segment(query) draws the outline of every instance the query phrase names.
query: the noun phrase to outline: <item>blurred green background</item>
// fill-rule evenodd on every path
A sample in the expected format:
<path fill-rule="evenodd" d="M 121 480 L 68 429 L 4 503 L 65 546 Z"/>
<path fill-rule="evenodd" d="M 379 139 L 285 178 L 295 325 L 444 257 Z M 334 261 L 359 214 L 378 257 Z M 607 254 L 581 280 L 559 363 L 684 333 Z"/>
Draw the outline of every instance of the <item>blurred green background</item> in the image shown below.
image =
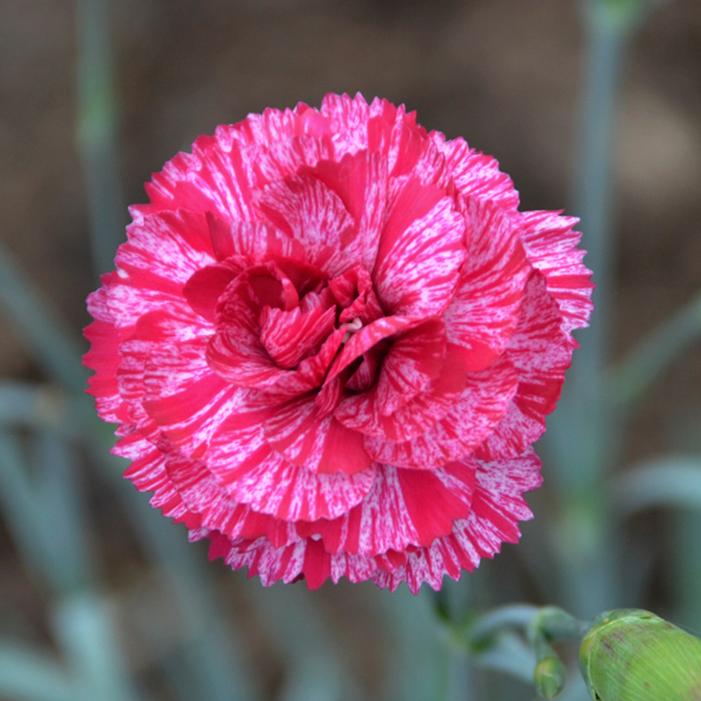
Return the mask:
<path fill-rule="evenodd" d="M 470 621 L 473 613 L 514 601 L 561 605 L 582 618 L 619 605 L 650 607 L 693 630 L 701 631 L 701 6 L 698 0 L 445 0 L 235 0 L 3 0 L 0 28 L 0 321 L 0 700 L 5 701 L 243 701 L 432 700 L 524 701 L 535 697 L 532 687 L 511 677 L 527 677 L 532 654 L 519 636 L 503 635 L 492 651 L 468 651 L 434 612 L 436 605 L 454 621 Z M 560 209 L 580 216 L 598 287 L 594 326 L 579 333 L 580 351 L 559 410 L 539 448 L 544 458 L 545 487 L 529 498 L 537 518 L 523 527 L 523 541 L 436 597 L 380 592 L 372 584 L 327 586 L 310 595 L 301 584 L 264 590 L 257 581 L 207 562 L 205 548 L 187 544 L 184 528 L 166 522 L 119 475 L 122 464 L 109 456 L 110 430 L 97 422 L 83 386 L 81 327 L 88 322 L 83 300 L 110 263 L 126 222 L 126 203 L 143 201 L 143 181 L 197 135 L 266 107 L 318 102 L 325 91 L 360 91 L 417 108 L 421 122 L 495 155 L 518 184 L 524 209 Z M 588 698 L 574 672 L 565 699 Z"/>

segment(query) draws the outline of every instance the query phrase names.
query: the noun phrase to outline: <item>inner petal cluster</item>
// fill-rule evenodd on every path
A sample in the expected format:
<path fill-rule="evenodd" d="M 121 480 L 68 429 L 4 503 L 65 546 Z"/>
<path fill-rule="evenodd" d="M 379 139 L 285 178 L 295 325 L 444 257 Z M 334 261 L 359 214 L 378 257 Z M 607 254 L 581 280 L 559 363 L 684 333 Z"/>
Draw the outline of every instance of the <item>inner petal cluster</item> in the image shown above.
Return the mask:
<path fill-rule="evenodd" d="M 367 368 L 351 382 L 364 359 L 357 359 L 327 383 L 329 370 L 343 347 L 353 334 L 384 315 L 373 289 L 369 274 L 362 268 L 355 268 L 331 278 L 320 269 L 291 260 L 278 259 L 237 273 L 231 263 L 229 281 L 219 294 L 216 304 L 216 332 L 209 343 L 208 356 L 211 367 L 225 379 L 240 386 L 259 386 L 264 377 L 269 381 L 265 390 L 284 392 L 283 379 L 289 384 L 291 375 L 296 374 L 301 383 L 294 394 L 330 386 L 335 380 L 339 400 L 348 385 L 370 388 L 376 372 L 369 373 Z M 199 296 L 196 278 L 191 285 L 193 297 Z M 373 368 L 378 369 L 379 349 L 375 349 Z"/>

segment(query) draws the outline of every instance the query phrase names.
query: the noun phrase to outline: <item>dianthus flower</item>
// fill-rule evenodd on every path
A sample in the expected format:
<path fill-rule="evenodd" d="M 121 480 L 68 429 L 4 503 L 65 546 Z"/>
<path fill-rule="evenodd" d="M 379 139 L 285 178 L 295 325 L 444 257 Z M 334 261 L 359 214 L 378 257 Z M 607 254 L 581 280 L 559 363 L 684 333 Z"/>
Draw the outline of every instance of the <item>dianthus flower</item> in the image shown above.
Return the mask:
<path fill-rule="evenodd" d="M 291 110 L 269 109 L 195 140 L 191 154 L 179 153 L 147 184 L 148 204 L 131 207 L 132 221 L 116 256 L 116 269 L 87 300 L 94 321 L 85 332 L 92 345 L 84 361 L 96 372 L 89 383 L 102 419 L 119 424 L 116 453 L 132 461 L 125 474 L 167 516 L 186 525 L 192 540 L 209 538 L 211 556 L 259 577 L 264 584 L 303 578 L 312 589 L 329 579 L 370 580 L 393 591 L 402 581 L 415 593 L 424 581 L 437 590 L 446 574 L 454 579 L 520 536 L 518 522 L 531 516 L 522 494 L 540 485 L 540 464 L 532 446 L 545 430 L 544 417 L 554 409 L 575 345 L 571 331 L 588 323 L 591 287 L 573 218 L 547 211 L 518 212 L 518 193 L 494 159 L 417 124 L 414 114 L 381 99 L 328 94 L 318 110 L 301 103 Z"/>

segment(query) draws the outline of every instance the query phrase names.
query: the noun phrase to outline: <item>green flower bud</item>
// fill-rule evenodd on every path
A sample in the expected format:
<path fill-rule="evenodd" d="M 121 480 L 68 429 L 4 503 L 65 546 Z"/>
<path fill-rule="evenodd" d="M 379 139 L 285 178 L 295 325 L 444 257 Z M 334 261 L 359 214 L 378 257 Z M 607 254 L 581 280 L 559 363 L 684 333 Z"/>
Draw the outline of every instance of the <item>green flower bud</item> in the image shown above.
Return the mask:
<path fill-rule="evenodd" d="M 591 696 L 596 701 L 701 701 L 701 640 L 647 611 L 630 609 L 613 611 L 603 614 L 596 619 L 582 641 L 580 652 L 580 665 Z"/>
<path fill-rule="evenodd" d="M 534 682 L 538 695 L 543 698 L 550 700 L 555 698 L 563 690 L 566 680 L 566 671 L 564 665 L 558 657 L 549 656 L 541 659 L 537 664 L 534 671 Z"/>

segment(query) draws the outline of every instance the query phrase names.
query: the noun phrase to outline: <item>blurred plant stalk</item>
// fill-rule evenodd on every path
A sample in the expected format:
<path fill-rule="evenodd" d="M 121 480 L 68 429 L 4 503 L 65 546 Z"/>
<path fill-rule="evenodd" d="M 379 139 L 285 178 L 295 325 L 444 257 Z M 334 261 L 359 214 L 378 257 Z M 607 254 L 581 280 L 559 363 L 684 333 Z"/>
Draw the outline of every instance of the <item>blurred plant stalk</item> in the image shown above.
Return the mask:
<path fill-rule="evenodd" d="M 611 220 L 613 195 L 611 176 L 611 158 L 617 98 L 626 46 L 630 34 L 648 3 L 641 0 L 589 0 L 584 7 L 587 52 L 583 92 L 581 100 L 579 146 L 574 183 L 573 210 L 580 218 L 587 265 L 593 270 L 596 287 L 593 297 L 595 308 L 590 327 L 581 335 L 582 346 L 576 354 L 558 411 L 553 417 L 546 435 L 547 463 L 558 496 L 561 524 L 557 545 L 561 583 L 562 603 L 582 615 L 591 615 L 619 598 L 616 567 L 618 545 L 611 524 L 611 507 L 606 480 L 618 457 L 620 426 L 619 416 L 610 400 L 607 379 L 612 335 L 611 314 L 614 299 L 612 273 L 615 250 L 615 242 Z"/>
<path fill-rule="evenodd" d="M 132 683 L 117 640 L 113 617 L 95 579 L 95 567 L 86 536 L 89 531 L 75 473 L 75 456 L 61 438 L 46 430 L 33 437 L 34 460 L 30 460 L 19 439 L 0 428 L 0 503 L 14 539 L 29 568 L 44 583 L 51 595 L 53 628 L 67 666 L 64 672 L 51 671 L 53 664 L 39 653 L 33 653 L 38 675 L 58 674 L 58 695 L 64 686 L 76 701 L 90 701 L 98 698 L 107 701 L 137 701 L 140 697 Z M 10 688 L 27 681 L 13 675 L 10 667 L 4 677 L 0 674 L 0 697 Z M 52 698 L 42 688 L 24 688 L 25 698 L 39 701 Z M 17 652 L 6 644 L 11 659 Z M 0 656 L 0 672 L 4 666 Z M 34 468 L 29 475 L 28 464 Z"/>
<path fill-rule="evenodd" d="M 111 46 L 109 27 L 110 0 L 76 0 L 77 35 L 79 44 L 77 74 L 77 144 L 83 167 L 88 208 L 94 265 L 98 273 L 107 272 L 112 266 L 116 248 L 124 240 L 125 210 L 120 175 L 116 132 L 117 128 L 116 98 L 114 93 Z"/>
<path fill-rule="evenodd" d="M 475 664 L 484 668 L 498 671 L 534 686 L 540 698 L 553 699 L 559 696 L 565 687 L 568 675 L 566 666 L 552 645 L 567 640 L 580 640 L 588 626 L 560 608 L 552 606 L 540 607 L 524 604 L 514 604 L 496 608 L 478 615 L 468 615 L 463 621 L 456 621 L 445 611 L 438 607 L 435 612 L 445 629 L 448 637 L 448 642 Z"/>

